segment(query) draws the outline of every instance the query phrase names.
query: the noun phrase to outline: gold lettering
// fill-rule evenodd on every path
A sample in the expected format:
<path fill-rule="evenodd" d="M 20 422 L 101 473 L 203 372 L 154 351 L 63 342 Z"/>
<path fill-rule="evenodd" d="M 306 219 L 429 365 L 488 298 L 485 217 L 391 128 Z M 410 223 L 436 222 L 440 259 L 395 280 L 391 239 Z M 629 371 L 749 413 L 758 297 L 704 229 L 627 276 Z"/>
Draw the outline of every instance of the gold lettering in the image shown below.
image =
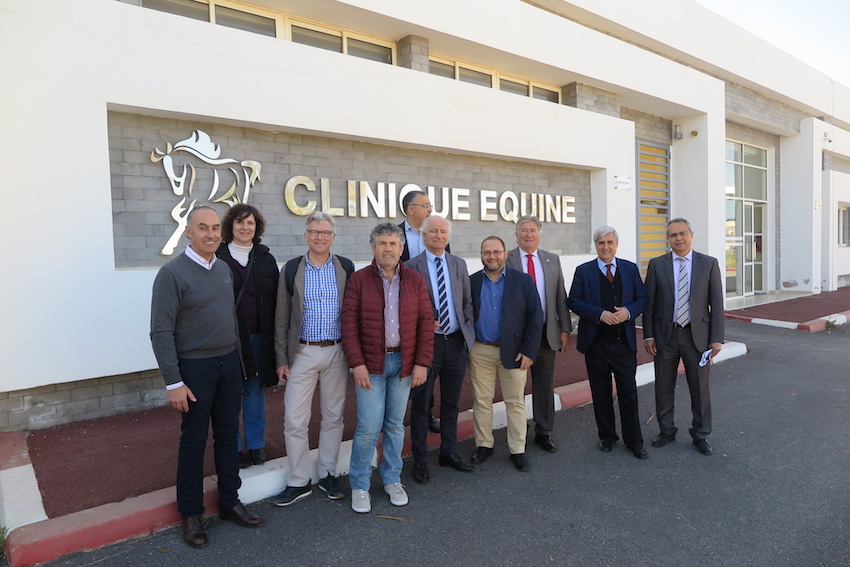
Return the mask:
<path fill-rule="evenodd" d="M 330 182 L 328 178 L 320 178 L 321 199 L 322 205 L 322 210 L 332 216 L 343 216 L 344 212 L 342 208 L 331 207 L 330 190 Z"/>
<path fill-rule="evenodd" d="M 496 221 L 497 219 L 495 212 L 488 212 L 491 211 L 495 211 L 497 204 L 495 201 L 498 192 L 489 190 L 483 190 L 479 192 L 480 198 L 480 220 L 485 221 Z"/>
<path fill-rule="evenodd" d="M 297 215 L 304 216 L 308 215 L 316 209 L 316 200 L 311 200 L 307 201 L 306 205 L 302 206 L 298 205 L 295 200 L 295 190 L 299 185 L 303 185 L 307 191 L 316 192 L 316 187 L 313 181 L 309 177 L 297 175 L 289 179 L 284 188 L 284 193 L 285 203 L 290 211 Z"/>

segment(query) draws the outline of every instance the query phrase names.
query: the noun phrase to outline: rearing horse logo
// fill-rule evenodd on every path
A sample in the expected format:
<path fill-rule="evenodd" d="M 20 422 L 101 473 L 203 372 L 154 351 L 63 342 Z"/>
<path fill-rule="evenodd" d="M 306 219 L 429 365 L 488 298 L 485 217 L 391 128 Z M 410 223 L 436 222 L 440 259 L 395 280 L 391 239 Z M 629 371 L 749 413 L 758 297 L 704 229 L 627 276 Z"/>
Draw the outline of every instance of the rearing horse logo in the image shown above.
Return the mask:
<path fill-rule="evenodd" d="M 209 135 L 197 129 L 191 137 L 173 144 L 167 143 L 165 153 L 157 148 L 151 153 L 151 162 L 156 163 L 161 162 L 174 194 L 182 198 L 171 212 L 171 216 L 177 223 L 177 227 L 160 252 L 161 255 L 169 256 L 173 253 L 181 235 L 185 232 L 188 216 L 199 200 L 192 198 L 196 177 L 196 168 L 190 163 L 183 163 L 180 176 L 176 171 L 180 166 L 175 166 L 173 155 L 183 152 L 194 156 L 212 167 L 213 176 L 210 193 L 206 200 L 210 203 L 225 203 L 230 206 L 248 201 L 250 190 L 260 178 L 261 164 L 253 160 L 238 161 L 230 158 L 219 158 L 221 151 L 219 144 L 213 143 Z M 228 177 L 232 175 L 233 182 L 225 192 L 219 196 L 219 169 L 225 170 Z M 244 181 L 244 189 L 241 197 L 236 193 L 241 181 Z"/>

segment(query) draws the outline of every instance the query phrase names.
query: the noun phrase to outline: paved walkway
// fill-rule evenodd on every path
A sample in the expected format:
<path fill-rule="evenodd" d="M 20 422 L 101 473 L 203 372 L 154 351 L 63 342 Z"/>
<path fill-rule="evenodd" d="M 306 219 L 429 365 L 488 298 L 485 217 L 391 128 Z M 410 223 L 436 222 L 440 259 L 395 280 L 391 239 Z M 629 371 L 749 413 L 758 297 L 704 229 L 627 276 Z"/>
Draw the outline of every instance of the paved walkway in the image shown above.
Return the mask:
<path fill-rule="evenodd" d="M 783 301 L 779 301 L 731 311 L 727 311 L 727 317 L 752 323 L 813 332 L 821 331 L 833 326 L 846 324 L 850 315 L 850 287 L 845 287 L 836 291 L 800 297 Z"/>
<path fill-rule="evenodd" d="M 90 552 L 72 553 L 43 567 L 125 567 L 130 565 L 230 567 L 245 564 L 256 566 L 348 567 L 363 563 L 376 567 L 468 565 L 519 566 L 579 565 L 583 567 L 633 566 L 638 567 L 847 567 L 850 563 L 850 497 L 846 488 L 850 459 L 847 407 L 850 402 L 846 357 L 850 344 L 850 327 L 844 325 L 829 333 L 810 333 L 728 321 L 726 337 L 748 345 L 748 354 L 716 365 L 711 375 L 714 413 L 713 457 L 701 456 L 690 443 L 686 429 L 690 418 L 687 389 L 681 376 L 676 395 L 677 420 L 680 430 L 676 442 L 659 449 L 649 447 L 649 461 L 636 460 L 619 442 L 610 454 L 598 452 L 592 408 L 583 406 L 557 413 L 558 453 L 550 454 L 530 445 L 531 472 L 518 473 L 507 458 L 504 429 L 496 432 L 496 455 L 469 475 L 436 466 L 436 451 L 429 454 L 432 480 L 426 487 L 413 483 L 404 473 L 411 504 L 400 509 L 391 505 L 373 476 L 373 513 L 362 515 L 351 512 L 350 500 L 330 501 L 321 492 L 281 510 L 264 499 L 251 505 L 267 522 L 262 529 L 247 530 L 215 518 L 209 519 L 210 546 L 199 551 L 182 544 L 177 526 Z M 654 389 L 649 384 L 638 389 L 643 435 L 648 439 L 658 432 L 652 414 Z M 458 451 L 467 456 L 475 447 L 470 438 L 459 443 Z"/>
<path fill-rule="evenodd" d="M 78 423 L 39 431 L 0 433 L 0 523 L 11 530 L 7 547 L 14 563 L 48 560 L 77 549 L 86 549 L 148 533 L 180 522 L 173 503 L 179 415 L 166 407 L 161 409 Z M 850 287 L 839 291 L 727 312 L 729 318 L 812 331 L 827 327 L 826 319 L 841 325 L 850 313 Z M 253 467 L 242 472 L 244 483 L 240 496 L 248 503 L 275 495 L 285 483 L 287 465 L 282 439 L 282 389 L 276 387 L 268 393 L 267 451 L 271 460 L 263 467 Z M 571 347 L 570 352 L 558 356 L 556 370 L 556 405 L 560 408 L 580 406 L 591 401 L 582 356 Z M 653 375 L 647 354 L 639 352 L 639 384 L 651 383 Z M 463 413 L 459 423 L 459 439 L 472 437 L 471 411 Z M 722 354 L 723 360 L 746 353 L 746 347 L 739 343 L 727 345 Z M 354 402 L 348 404 L 345 439 L 350 440 L 354 431 Z M 209 476 L 207 510 L 215 511 L 215 478 Z M 351 441 L 346 441 L 340 459 L 340 472 L 346 472 Z M 318 408 L 314 408 L 314 424 L 311 428 L 311 447 L 316 447 Z M 471 393 L 466 382 L 461 408 L 471 408 Z M 505 425 L 503 410 L 496 415 L 496 425 Z M 206 473 L 213 473 L 210 450 Z M 429 444 L 438 446 L 438 436 L 431 436 Z M 567 435 L 556 431 L 556 440 Z M 409 440 L 404 452 L 409 455 Z"/>

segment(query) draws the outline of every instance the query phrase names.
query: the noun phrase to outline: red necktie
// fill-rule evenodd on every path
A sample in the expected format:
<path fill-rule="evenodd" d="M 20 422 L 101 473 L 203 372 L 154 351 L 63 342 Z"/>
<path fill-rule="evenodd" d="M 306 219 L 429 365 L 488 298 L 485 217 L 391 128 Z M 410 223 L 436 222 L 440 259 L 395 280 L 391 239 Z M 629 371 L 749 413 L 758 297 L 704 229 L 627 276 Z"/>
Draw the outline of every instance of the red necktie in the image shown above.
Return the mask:
<path fill-rule="evenodd" d="M 536 276 L 533 259 L 533 254 L 526 254 L 527 258 L 527 272 L 532 278 L 536 286 Z"/>
<path fill-rule="evenodd" d="M 614 276 L 611 269 L 612 264 L 609 263 L 605 265 L 607 270 L 606 272 L 606 276 L 609 282 L 613 284 L 614 278 Z"/>

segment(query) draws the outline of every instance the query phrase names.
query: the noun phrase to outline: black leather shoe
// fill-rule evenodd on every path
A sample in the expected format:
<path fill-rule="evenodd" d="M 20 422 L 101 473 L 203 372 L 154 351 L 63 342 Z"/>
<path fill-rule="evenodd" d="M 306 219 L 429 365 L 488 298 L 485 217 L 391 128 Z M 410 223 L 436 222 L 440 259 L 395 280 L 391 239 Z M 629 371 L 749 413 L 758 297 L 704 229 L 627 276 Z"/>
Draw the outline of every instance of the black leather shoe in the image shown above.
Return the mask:
<path fill-rule="evenodd" d="M 600 440 L 599 445 L 599 450 L 606 453 L 611 452 L 616 441 L 617 440 L 608 439 L 604 440 Z"/>
<path fill-rule="evenodd" d="M 244 469 L 248 468 L 253 465 L 251 458 L 250 452 L 239 452 L 239 468 Z"/>
<path fill-rule="evenodd" d="M 675 441 L 675 435 L 665 434 L 666 433 L 661 433 L 652 440 L 652 446 L 657 448 L 662 447 L 674 441 Z"/>
<path fill-rule="evenodd" d="M 430 476 L 425 461 L 420 463 L 414 463 L 413 473 L 412 474 L 414 481 L 420 484 L 427 484 L 430 480 Z"/>
<path fill-rule="evenodd" d="M 526 472 L 530 470 L 530 466 L 529 462 L 524 453 L 518 454 L 511 454 L 509 459 L 513 462 L 516 469 L 522 472 Z"/>
<path fill-rule="evenodd" d="M 697 450 L 702 454 L 706 456 L 709 456 L 713 454 L 713 451 L 707 440 L 703 439 L 698 440 L 694 440 L 693 443 Z"/>
<path fill-rule="evenodd" d="M 471 457 L 471 464 L 480 464 L 485 462 L 489 458 L 493 455 L 493 448 L 483 447 L 477 447 Z"/>
<path fill-rule="evenodd" d="M 248 510 L 241 502 L 238 501 L 232 508 L 219 510 L 219 515 L 222 520 L 227 520 L 232 521 L 238 525 L 243 527 L 256 528 L 263 526 L 265 522 L 258 515 Z"/>
<path fill-rule="evenodd" d="M 182 528 L 183 538 L 186 543 L 192 547 L 197 548 L 205 547 L 208 543 L 208 541 L 202 516 L 201 515 L 182 519 Z"/>
<path fill-rule="evenodd" d="M 441 430 L 440 422 L 433 415 L 429 415 L 429 420 L 428 427 L 430 432 L 437 434 L 439 434 Z"/>
<path fill-rule="evenodd" d="M 549 435 L 538 435 L 534 437 L 534 442 L 541 447 L 544 451 L 553 453 L 557 451 L 557 449 L 554 443 Z"/>
<path fill-rule="evenodd" d="M 267 459 L 266 454 L 262 448 L 258 449 L 254 449 L 250 450 L 251 461 L 255 465 L 261 465 L 265 463 Z"/>
<path fill-rule="evenodd" d="M 642 444 L 639 445 L 633 445 L 630 449 L 633 454 L 637 458 L 642 460 L 650 458 L 647 452 Z"/>
<path fill-rule="evenodd" d="M 454 453 L 450 455 L 440 455 L 437 463 L 441 466 L 450 467 L 459 472 L 470 472 L 474 471 L 475 467 L 469 464 L 464 463 L 461 457 L 458 454 Z"/>

